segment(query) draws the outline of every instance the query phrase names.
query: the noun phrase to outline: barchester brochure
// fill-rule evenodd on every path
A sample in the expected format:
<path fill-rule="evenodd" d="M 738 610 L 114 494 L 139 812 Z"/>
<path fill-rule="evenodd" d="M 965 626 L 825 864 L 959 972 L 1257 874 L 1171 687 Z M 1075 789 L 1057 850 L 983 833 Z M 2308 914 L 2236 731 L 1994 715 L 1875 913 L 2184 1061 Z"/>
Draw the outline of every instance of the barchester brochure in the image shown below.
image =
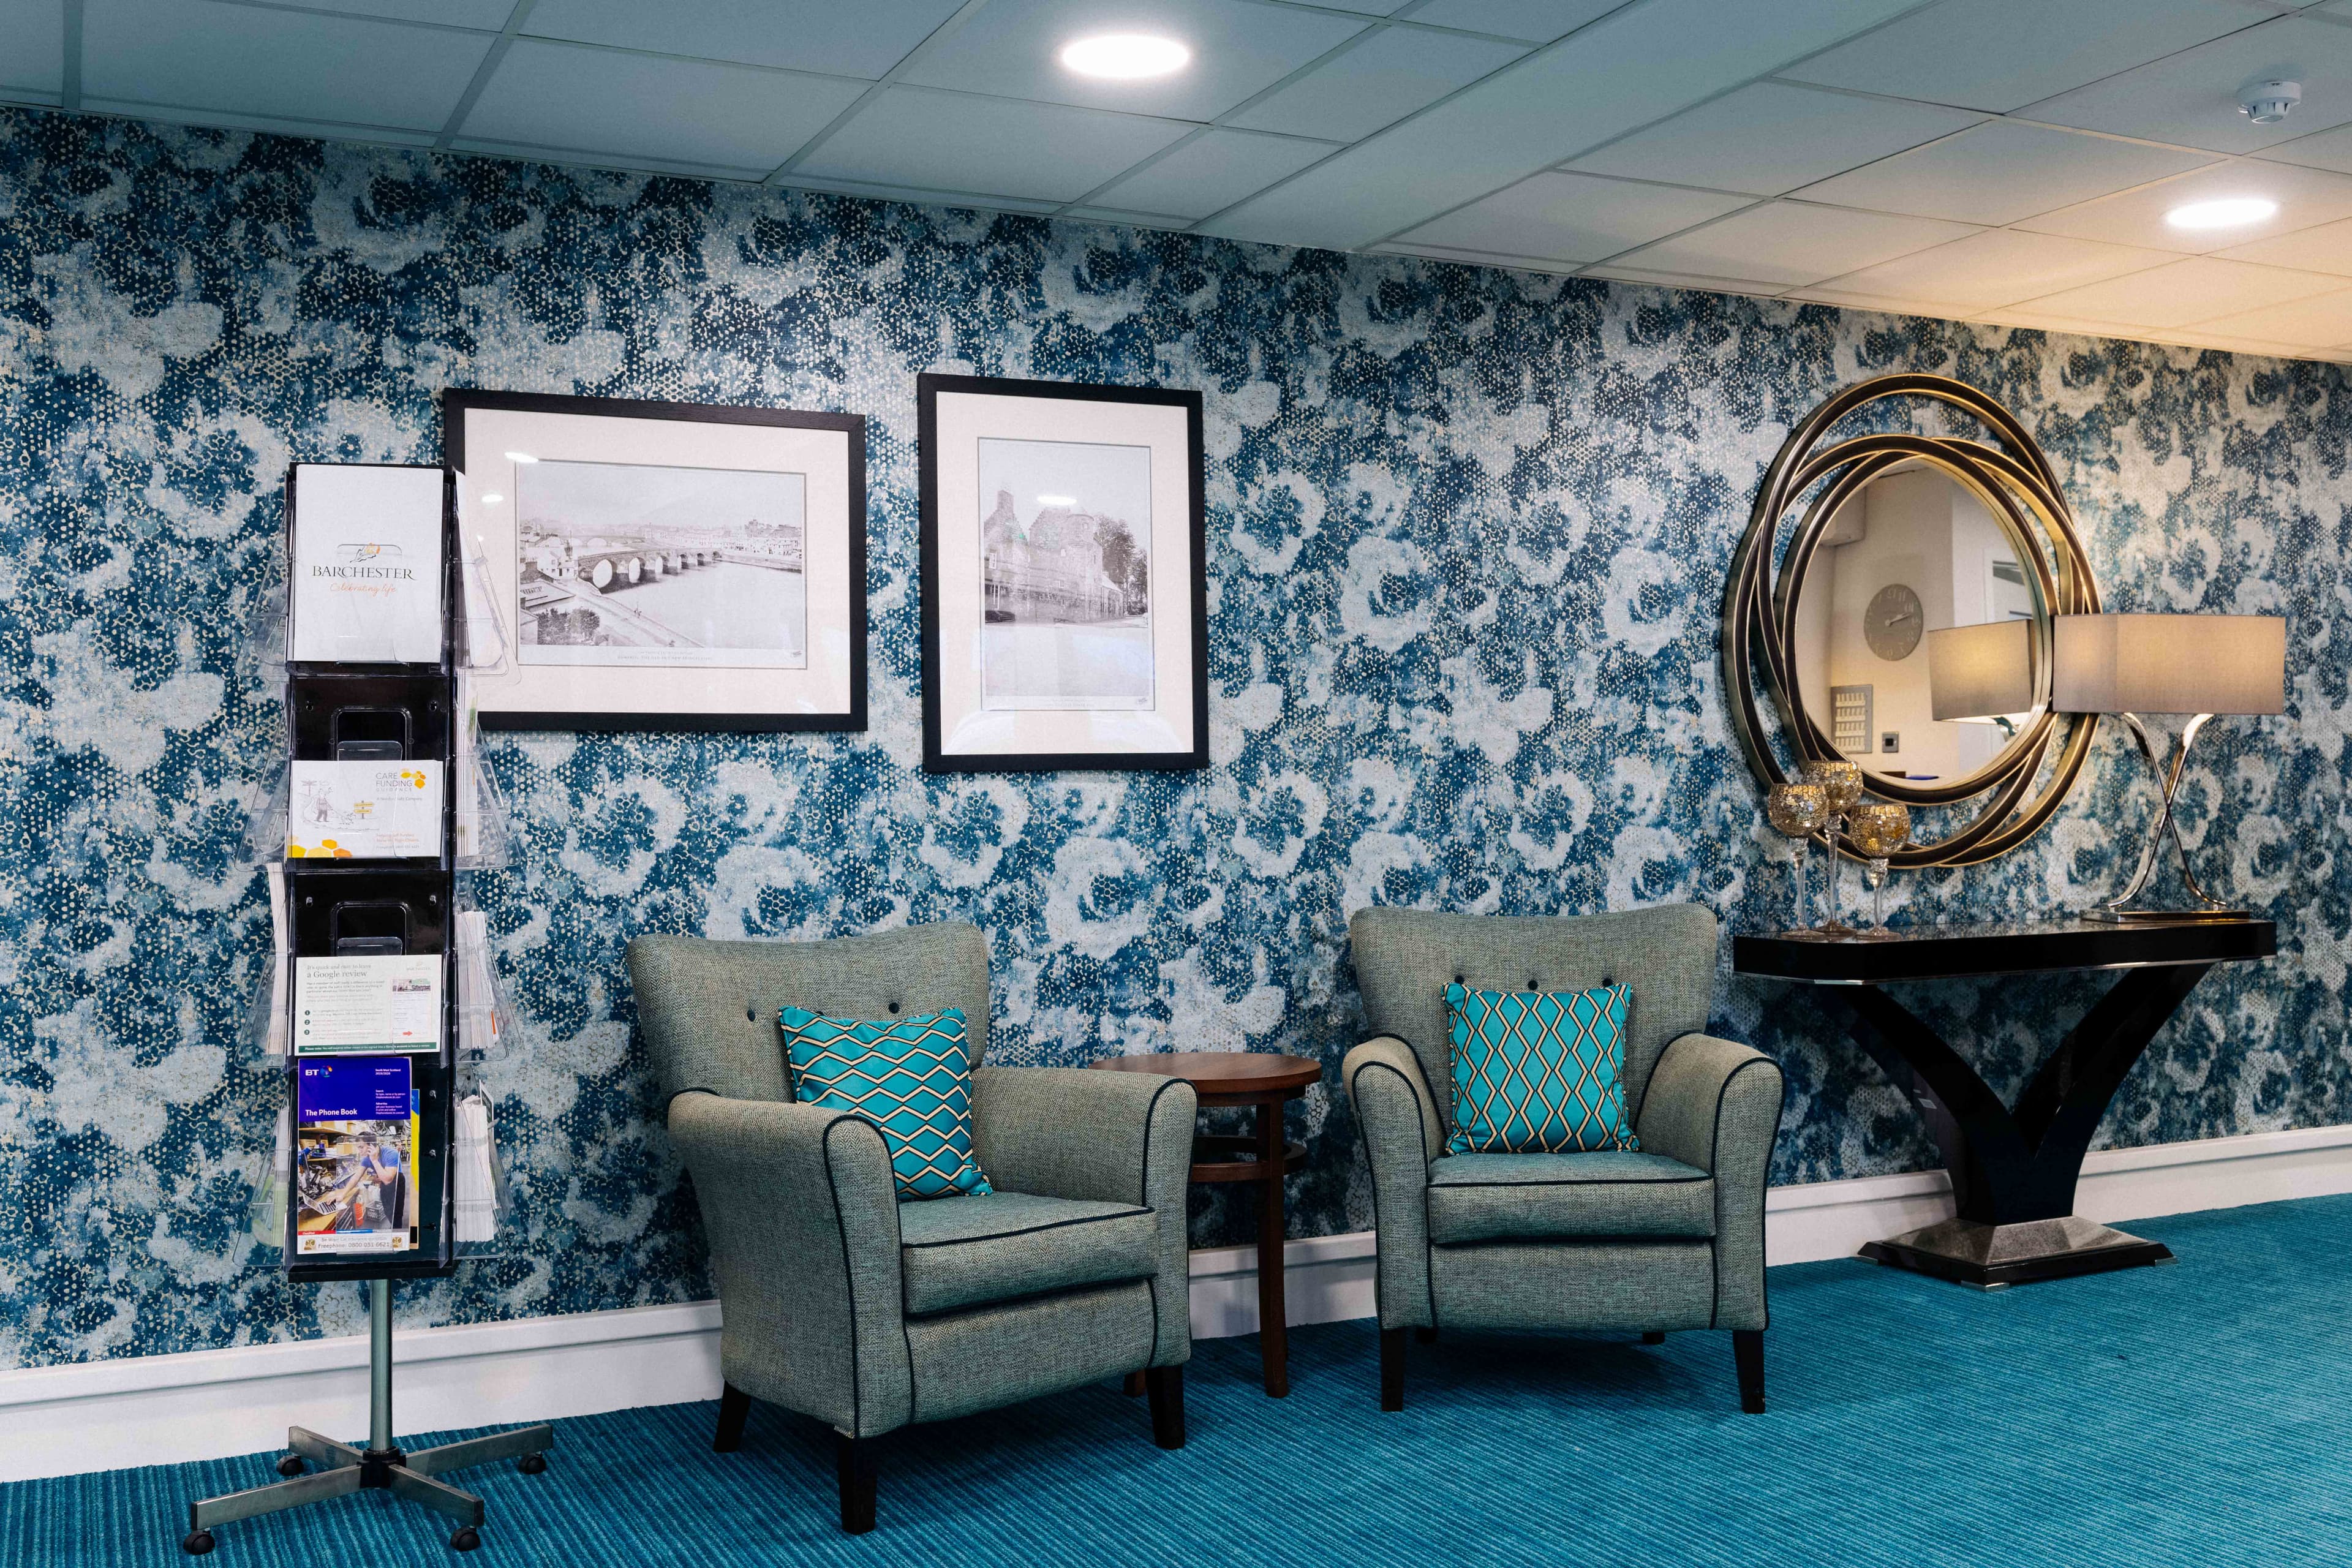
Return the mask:
<path fill-rule="evenodd" d="M 293 491 L 292 658 L 298 661 L 437 664 L 442 649 L 444 474 L 440 468 L 305 464 L 295 467 Z"/>
<path fill-rule="evenodd" d="M 401 1252 L 417 1247 L 418 1186 L 414 1161 L 420 1142 L 418 1106 L 410 1058 L 394 1056 L 304 1062 L 296 1067 L 295 1220 L 297 1256 Z"/>

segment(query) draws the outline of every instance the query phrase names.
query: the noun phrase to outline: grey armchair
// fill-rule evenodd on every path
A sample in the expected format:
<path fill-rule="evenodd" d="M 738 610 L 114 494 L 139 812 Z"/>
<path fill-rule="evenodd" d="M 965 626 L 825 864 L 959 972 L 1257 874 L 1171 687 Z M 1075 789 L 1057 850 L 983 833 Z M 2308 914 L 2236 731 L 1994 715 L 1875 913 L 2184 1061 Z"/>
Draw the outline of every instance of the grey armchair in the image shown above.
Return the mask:
<path fill-rule="evenodd" d="M 1784 1092 L 1779 1064 L 1748 1047 L 1705 1035 L 1717 954 L 1716 919 L 1706 909 L 1684 904 L 1581 918 L 1503 918 L 1370 908 L 1350 920 L 1353 959 L 1372 1036 L 1347 1055 L 1342 1072 L 1369 1153 L 1375 1194 L 1381 1408 L 1402 1409 L 1406 1330 L 1431 1340 L 1439 1329 L 1638 1331 L 1653 1344 L 1672 1330 L 1729 1329 L 1743 1410 L 1763 1411 L 1762 1332 L 1768 1325 L 1763 1250 L 1764 1191 Z M 1571 990 L 1615 982 L 1631 984 L 1623 1082 L 1642 1152 L 1445 1154 L 1453 1121 L 1444 989 L 1455 981 L 1475 989 Z"/>
<path fill-rule="evenodd" d="M 667 1103 L 667 1124 L 693 1178 L 722 1307 L 722 1398 L 715 1448 L 736 1448 L 753 1397 L 810 1415 L 835 1429 L 843 1529 L 856 1533 L 874 1526 L 876 1438 L 911 1423 L 951 1418 L 1130 1373 L 1144 1373 L 1155 1439 L 1165 1449 L 1184 1444 L 1181 1370 L 1190 1354 L 1186 1189 L 1196 1095 L 1182 1080 L 1066 1069 L 981 1068 L 990 1011 L 986 942 L 971 925 L 942 924 L 820 942 L 713 942 L 671 936 L 639 937 L 627 950 L 639 1017 Z M 881 1133 L 858 1116 L 793 1102 L 777 1014 L 787 1004 L 839 1017 L 881 1020 L 961 1006 L 972 1058 L 974 1152 L 995 1193 L 899 1203 Z"/>

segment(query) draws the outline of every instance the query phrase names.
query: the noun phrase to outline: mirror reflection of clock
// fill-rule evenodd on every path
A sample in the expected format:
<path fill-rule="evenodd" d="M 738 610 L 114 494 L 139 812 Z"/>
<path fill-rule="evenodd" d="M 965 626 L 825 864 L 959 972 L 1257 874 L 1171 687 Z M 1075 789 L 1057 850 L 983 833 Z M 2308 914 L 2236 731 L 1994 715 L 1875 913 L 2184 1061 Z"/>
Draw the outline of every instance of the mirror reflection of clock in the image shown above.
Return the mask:
<path fill-rule="evenodd" d="M 1924 632 L 1923 602 L 1911 587 L 1902 584 L 1889 584 L 1879 590 L 1868 604 L 1864 619 L 1864 634 L 1867 647 L 1880 658 L 1890 661 L 1905 660 L 1917 647 Z"/>

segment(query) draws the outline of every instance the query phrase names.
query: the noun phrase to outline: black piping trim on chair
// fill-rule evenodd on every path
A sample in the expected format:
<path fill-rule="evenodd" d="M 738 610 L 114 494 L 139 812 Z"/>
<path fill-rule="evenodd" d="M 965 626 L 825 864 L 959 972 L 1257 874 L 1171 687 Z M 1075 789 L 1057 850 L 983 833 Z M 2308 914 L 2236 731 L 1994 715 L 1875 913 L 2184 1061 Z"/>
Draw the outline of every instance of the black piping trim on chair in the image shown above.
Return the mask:
<path fill-rule="evenodd" d="M 1013 1230 L 960 1237 L 935 1241 L 910 1243 L 901 1242 L 902 1249 L 924 1249 L 933 1247 L 959 1246 L 975 1242 L 998 1240 L 1077 1226 L 1157 1213 L 1156 1207 L 1145 1206 L 1123 1209 L 1115 1213 L 1050 1222 Z"/>
<path fill-rule="evenodd" d="M 883 1149 L 886 1167 L 889 1160 L 887 1145 L 877 1128 L 858 1115 L 845 1112 L 827 1123 L 819 1137 L 830 1196 L 834 1205 L 837 1237 L 840 1240 L 845 1290 L 850 1310 L 850 1366 L 853 1401 L 851 1438 L 862 1437 L 862 1371 L 857 1350 L 859 1310 L 854 1268 L 851 1262 L 831 1152 L 831 1137 L 837 1128 L 845 1124 L 864 1125 L 873 1131 Z M 908 1363 L 911 1369 L 911 1342 L 907 1346 Z M 901 1310 L 902 1339 L 904 1335 L 904 1314 Z M 910 1375 L 910 1416 L 911 1420 L 912 1383 Z"/>
<path fill-rule="evenodd" d="M 1402 1082 L 1413 1108 L 1414 1124 L 1421 1139 L 1423 1177 L 1424 1284 L 1428 1296 L 1429 1319 L 1433 1326 L 1436 1319 L 1429 1253 L 1426 1171 L 1429 1163 L 1427 1123 L 1422 1113 L 1420 1096 L 1405 1075 L 1390 1062 L 1373 1061 L 1360 1065 L 1348 1082 L 1351 1101 L 1360 1104 L 1355 1086 L 1365 1073 L 1375 1069 L 1387 1071 Z M 1379 1195 L 1380 1179 L 1377 1166 L 1371 1164 L 1360 1109 L 1358 1113 L 1360 1137 L 1365 1143 L 1368 1165 L 1371 1165 L 1375 1215 L 1376 1307 L 1385 1293 L 1383 1289 L 1385 1277 L 1379 1237 Z"/>
<path fill-rule="evenodd" d="M 1719 1152 L 1721 1111 L 1731 1086 L 1740 1075 L 1756 1066 L 1769 1066 L 1777 1073 L 1783 1072 L 1777 1059 L 1759 1054 L 1739 1062 L 1720 1082 L 1711 1131 L 1708 1167 L 1710 1173 L 1716 1170 Z M 1709 1329 L 1716 1328 L 1719 1313 L 1719 1254 L 1715 1237 L 1709 1238 L 1712 1282 Z M 1759 1203 L 1759 1257 L 1762 1258 L 1762 1200 Z M 1781 1109 L 1776 1106 L 1773 1142 L 1777 1142 Z M 1768 1143 L 1766 1180 L 1769 1187 L 1770 1147 Z M 1785 1078 L 1783 1074 L 1783 1092 L 1780 1098 L 1782 1108 L 1785 1103 Z"/>
<path fill-rule="evenodd" d="M 1160 1100 L 1188 1080 L 1171 1078 L 1157 1087 L 1148 1103 L 1141 1159 L 1138 1204 L 1149 1212 L 1157 1213 L 1156 1207 L 1150 1203 L 1150 1159 L 1152 1131 Z M 1151 1344 L 1148 1365 L 1156 1366 L 1161 1347 L 1160 1297 L 1164 1259 L 1156 1258 L 1150 1294 L 1152 1317 Z"/>

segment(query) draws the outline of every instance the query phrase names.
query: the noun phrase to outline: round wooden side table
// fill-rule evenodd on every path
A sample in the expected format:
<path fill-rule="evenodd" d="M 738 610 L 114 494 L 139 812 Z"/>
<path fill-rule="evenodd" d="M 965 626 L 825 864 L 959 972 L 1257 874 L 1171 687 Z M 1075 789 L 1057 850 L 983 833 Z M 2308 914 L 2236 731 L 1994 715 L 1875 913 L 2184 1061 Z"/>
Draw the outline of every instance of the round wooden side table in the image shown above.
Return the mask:
<path fill-rule="evenodd" d="M 1194 1086 L 1200 1108 L 1255 1107 L 1255 1129 L 1253 1136 L 1195 1134 L 1190 1180 L 1195 1183 L 1253 1183 L 1260 1194 L 1257 1282 L 1262 1361 L 1266 1394 L 1281 1398 L 1288 1394 L 1284 1278 L 1285 1206 L 1284 1178 L 1305 1163 L 1305 1145 L 1283 1140 L 1283 1107 L 1322 1077 L 1321 1065 L 1310 1059 L 1265 1052 L 1185 1052 L 1101 1058 L 1088 1064 L 1093 1068 L 1181 1078 Z"/>

